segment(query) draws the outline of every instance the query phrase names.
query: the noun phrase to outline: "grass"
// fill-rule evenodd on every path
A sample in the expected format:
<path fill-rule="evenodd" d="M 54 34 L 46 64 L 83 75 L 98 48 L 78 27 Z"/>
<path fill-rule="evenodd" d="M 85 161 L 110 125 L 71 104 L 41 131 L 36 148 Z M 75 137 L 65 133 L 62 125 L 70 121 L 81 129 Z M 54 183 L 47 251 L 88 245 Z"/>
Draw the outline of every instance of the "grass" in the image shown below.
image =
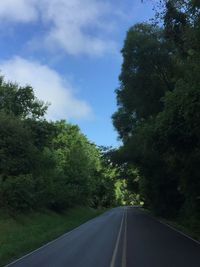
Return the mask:
<path fill-rule="evenodd" d="M 92 218 L 102 213 L 104 210 L 96 210 L 86 207 L 79 207 L 70 210 L 61 214 L 49 211 L 40 212 L 36 212 L 29 214 L 20 214 L 13 218 L 6 214 L 1 211 L 0 216 L 0 266 L 3 266 L 8 263 L 14 260 L 35 249 L 67 232 L 87 221 Z"/>

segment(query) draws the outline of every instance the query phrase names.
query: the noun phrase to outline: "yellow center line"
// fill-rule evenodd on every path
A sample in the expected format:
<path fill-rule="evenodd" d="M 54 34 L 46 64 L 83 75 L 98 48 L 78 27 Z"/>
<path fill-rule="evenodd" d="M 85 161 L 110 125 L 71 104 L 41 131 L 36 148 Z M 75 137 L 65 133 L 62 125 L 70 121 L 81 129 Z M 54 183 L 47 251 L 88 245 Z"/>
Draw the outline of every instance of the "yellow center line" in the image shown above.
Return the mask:
<path fill-rule="evenodd" d="M 125 221 L 124 228 L 125 226 L 124 233 L 123 247 L 122 262 L 122 267 L 126 267 L 126 259 L 127 243 L 127 207 L 125 210 Z"/>
<path fill-rule="evenodd" d="M 122 218 L 120 227 L 116 243 L 115 248 L 113 253 L 111 262 L 110 267 L 114 267 L 116 259 L 118 249 L 120 240 L 120 238 L 122 230 L 123 223 L 125 215 L 125 209 L 122 217 Z"/>

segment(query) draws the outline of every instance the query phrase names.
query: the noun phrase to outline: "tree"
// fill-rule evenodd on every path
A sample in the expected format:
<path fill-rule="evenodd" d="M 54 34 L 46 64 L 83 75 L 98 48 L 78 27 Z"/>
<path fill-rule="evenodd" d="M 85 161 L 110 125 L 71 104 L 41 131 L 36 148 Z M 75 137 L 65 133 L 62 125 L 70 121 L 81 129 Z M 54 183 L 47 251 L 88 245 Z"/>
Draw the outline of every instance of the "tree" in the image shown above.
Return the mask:
<path fill-rule="evenodd" d="M 165 40 L 162 30 L 158 27 L 147 24 L 136 24 L 135 26 L 131 27 L 127 34 L 127 36 L 122 51 L 123 59 L 122 70 L 119 78 L 120 82 L 120 86 L 116 91 L 117 97 L 118 111 L 113 116 L 113 121 L 114 125 L 118 131 L 120 136 L 123 140 L 129 137 L 133 132 L 136 125 L 141 121 L 155 115 L 162 110 L 163 106 L 162 102 L 160 100 L 164 95 L 167 90 L 173 90 L 174 83 L 172 76 L 174 66 L 169 44 Z"/>
<path fill-rule="evenodd" d="M 200 139 L 199 108 L 200 98 L 199 94 L 200 82 L 199 76 L 200 66 L 200 51 L 199 47 L 200 35 L 200 6 L 198 1 L 178 0 L 164 0 L 164 9 L 159 14 L 164 27 L 161 29 L 152 25 L 135 25 L 128 32 L 122 52 L 124 60 L 120 77 L 120 88 L 116 91 L 117 95 L 118 110 L 113 116 L 113 122 L 123 142 L 122 146 L 114 154 L 122 168 L 136 166 L 139 173 L 139 191 L 147 206 L 159 214 L 165 216 L 174 216 L 178 213 L 188 217 L 191 223 L 195 217 L 196 222 L 200 216 L 199 203 L 199 194 L 200 190 L 199 179 L 199 163 Z M 127 172 L 126 176 L 134 183 L 134 175 L 129 176 Z"/>
<path fill-rule="evenodd" d="M 0 207 L 5 208 L 13 213 L 17 211 L 26 211 L 44 207 L 52 209 L 58 212 L 76 205 L 105 206 L 107 207 L 113 204 L 115 200 L 114 189 L 114 171 L 112 167 L 107 164 L 102 155 L 101 151 L 82 134 L 78 126 L 70 124 L 63 120 L 55 122 L 49 122 L 45 120 L 44 116 L 48 106 L 36 98 L 33 90 L 31 86 L 21 87 L 16 84 L 4 82 L 3 77 L 0 77 Z"/>
<path fill-rule="evenodd" d="M 7 114 L 11 114 L 21 118 L 29 118 L 38 119 L 44 116 L 45 113 L 48 107 L 48 105 L 37 99 L 34 94 L 33 89 L 31 86 L 20 87 L 20 86 L 14 83 L 9 82 L 5 82 L 3 77 L 1 75 L 0 80 L 0 110 Z"/>
<path fill-rule="evenodd" d="M 46 175 L 48 172 L 49 166 L 52 166 L 52 161 L 46 156 L 43 149 L 36 147 L 34 137 L 28 126 L 27 128 L 26 122 L 21 120 L 17 117 L 0 112 L 0 184 L 0 206 L 2 206 L 13 211 L 22 210 L 28 210 L 41 204 L 41 191 L 44 191 L 45 184 L 43 183 L 40 192 L 38 188 L 42 181 L 41 176 L 45 169 Z M 48 165 L 44 163 L 48 161 Z"/>

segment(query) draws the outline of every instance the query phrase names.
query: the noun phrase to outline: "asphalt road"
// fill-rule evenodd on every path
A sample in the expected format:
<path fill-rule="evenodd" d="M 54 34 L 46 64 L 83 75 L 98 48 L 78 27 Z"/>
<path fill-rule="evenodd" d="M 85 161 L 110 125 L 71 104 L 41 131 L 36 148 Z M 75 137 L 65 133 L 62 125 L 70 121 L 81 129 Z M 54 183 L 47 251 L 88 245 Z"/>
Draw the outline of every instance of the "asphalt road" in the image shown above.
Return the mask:
<path fill-rule="evenodd" d="M 91 220 L 72 231 L 66 234 L 26 256 L 8 265 L 10 267 L 200 267 L 200 244 L 192 240 L 178 232 L 161 223 L 152 217 L 146 214 L 138 208 L 128 207 L 120 207 L 111 210 L 96 218 Z"/>

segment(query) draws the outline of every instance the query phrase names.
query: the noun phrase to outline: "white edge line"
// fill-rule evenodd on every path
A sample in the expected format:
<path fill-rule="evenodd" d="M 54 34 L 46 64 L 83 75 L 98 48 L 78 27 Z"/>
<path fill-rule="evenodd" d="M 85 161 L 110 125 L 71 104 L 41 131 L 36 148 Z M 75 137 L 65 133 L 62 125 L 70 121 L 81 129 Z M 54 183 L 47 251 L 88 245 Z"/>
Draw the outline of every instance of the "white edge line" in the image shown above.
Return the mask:
<path fill-rule="evenodd" d="M 159 222 L 169 228 L 175 231 L 176 232 L 177 232 L 182 235 L 193 241 L 199 245 L 200 245 L 200 242 L 199 241 L 194 239 L 188 235 L 181 231 L 175 228 L 167 223 L 163 222 L 163 221 L 158 219 Z"/>
<path fill-rule="evenodd" d="M 126 267 L 126 258 L 127 242 L 127 209 L 125 209 L 125 221 L 124 228 L 125 226 L 124 233 L 124 239 L 123 248 L 122 263 L 122 267 Z"/>
<path fill-rule="evenodd" d="M 186 234 L 180 230 L 179 230 L 172 226 L 167 223 L 166 223 L 159 219 L 149 214 L 145 211 L 140 209 L 141 211 L 155 220 L 169 228 L 174 231 L 177 232 L 182 235 L 193 241 L 199 245 L 200 245 L 200 242 L 199 241 L 194 239 L 190 236 Z"/>
<path fill-rule="evenodd" d="M 110 267 L 114 267 L 117 253 L 120 239 L 121 235 L 122 228 L 124 219 L 125 210 L 124 210 L 121 222 L 120 227 L 118 234 L 118 235 L 116 243 L 115 248 L 113 252 L 112 259 L 110 265 Z"/>
<path fill-rule="evenodd" d="M 64 237 L 67 236 L 76 230 L 77 230 L 82 227 L 82 226 L 103 215 L 103 214 L 109 212 L 107 211 L 89 220 L 75 228 L 68 232 L 63 234 L 55 239 L 52 240 L 38 248 L 19 258 L 15 260 L 4 266 L 4 267 L 8 267 L 11 266 L 16 263 L 33 254 L 46 247 Z"/>

